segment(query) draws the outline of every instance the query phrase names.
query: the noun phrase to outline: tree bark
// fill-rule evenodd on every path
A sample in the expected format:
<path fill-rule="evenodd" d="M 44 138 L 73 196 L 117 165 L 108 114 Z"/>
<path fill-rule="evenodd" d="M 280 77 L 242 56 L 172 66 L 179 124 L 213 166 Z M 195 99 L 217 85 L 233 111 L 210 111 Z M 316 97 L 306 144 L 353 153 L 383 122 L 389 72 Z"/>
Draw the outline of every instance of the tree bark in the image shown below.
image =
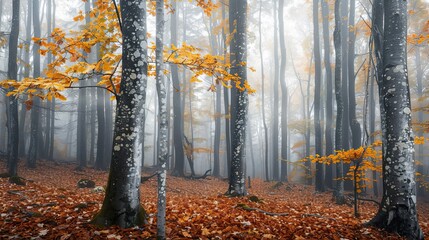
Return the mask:
<path fill-rule="evenodd" d="M 282 102 L 281 111 L 281 160 L 280 158 L 281 166 L 281 173 L 280 180 L 287 182 L 287 150 L 288 152 L 287 143 L 287 111 L 288 93 L 288 89 L 286 83 L 285 73 L 286 69 L 286 47 L 284 35 L 284 18 L 283 14 L 284 4 L 284 0 L 279 0 L 279 10 L 278 14 L 279 28 L 280 39 L 279 37 L 280 45 L 281 58 L 280 65 L 280 75 L 279 79 L 281 86 L 282 97 L 281 104 Z M 274 177 L 278 174 L 277 170 L 279 165 L 278 161 L 275 161 L 273 165 Z"/>
<path fill-rule="evenodd" d="M 329 6 L 327 1 L 321 1 L 322 9 L 322 16 L 324 51 L 324 61 L 326 76 L 326 110 L 325 133 L 325 142 L 326 146 L 325 151 L 325 155 L 328 156 L 334 153 L 334 145 L 332 133 L 333 123 L 333 91 L 332 76 L 331 57 L 330 59 L 331 49 L 329 33 Z M 329 188 L 333 188 L 333 166 L 329 165 L 325 167 L 326 171 L 325 176 L 325 185 Z"/>
<path fill-rule="evenodd" d="M 380 92 L 380 103 L 384 106 L 385 114 L 381 114 L 382 122 L 386 126 L 382 129 L 383 147 L 382 167 L 383 179 L 383 199 L 377 214 L 368 224 L 394 232 L 409 239 L 424 239 L 423 234 L 418 224 L 416 202 L 415 161 L 413 157 L 414 149 L 413 135 L 411 123 L 411 110 L 410 95 L 407 71 L 407 2 L 400 0 L 385 0 L 384 5 L 384 37 L 382 61 L 383 65 L 383 74 L 379 84 Z"/>
<path fill-rule="evenodd" d="M 140 172 L 142 141 L 140 132 L 141 130 L 141 121 L 144 117 L 145 94 L 147 83 L 147 75 L 145 71 L 147 67 L 147 41 L 145 31 L 146 14 L 144 5 L 146 1 L 140 0 L 129 1 L 121 0 L 122 31 L 123 35 L 122 62 L 122 76 L 119 95 L 117 101 L 116 115 L 111 167 L 104 200 L 100 211 L 93 220 L 93 224 L 105 226 L 116 225 L 125 228 L 133 227 L 144 223 L 145 213 L 140 203 L 140 183 L 141 179 Z"/>
<path fill-rule="evenodd" d="M 232 134 L 231 138 L 232 142 L 232 158 L 229 181 L 228 194 L 234 196 L 243 196 L 246 194 L 245 183 L 244 161 L 245 157 L 245 144 L 248 98 L 247 91 L 245 90 L 240 91 L 234 86 L 235 91 L 232 109 L 233 121 L 234 121 Z M 242 88 L 244 84 L 247 80 L 247 68 L 240 63 L 247 61 L 247 35 L 246 30 L 247 4 L 247 0 L 230 1 L 230 27 L 230 33 L 236 32 L 235 33 L 230 45 L 230 59 L 231 65 L 240 78 L 239 83 Z"/>
<path fill-rule="evenodd" d="M 18 176 L 18 155 L 19 137 L 18 106 L 18 102 L 16 96 L 11 96 L 6 100 L 8 100 L 7 107 L 9 108 L 7 120 L 8 136 L 8 172 L 10 176 Z M 17 54 L 18 48 L 19 26 L 20 4 L 20 0 L 14 0 L 12 6 L 12 16 L 11 31 L 9 41 L 8 73 L 8 79 L 17 80 Z"/>
<path fill-rule="evenodd" d="M 32 168 L 36 168 L 36 158 L 38 157 L 39 141 L 39 134 L 40 128 L 39 130 L 40 112 L 40 99 L 36 96 L 33 100 L 33 107 L 31 111 L 31 123 L 30 144 L 28 152 L 27 161 L 27 167 Z M 39 15 L 39 0 L 33 0 L 33 18 L 34 38 L 41 38 L 41 33 Z M 40 76 L 40 55 L 39 51 L 40 47 L 39 44 L 34 44 L 33 49 L 33 61 L 34 69 L 33 78 L 36 78 Z"/>
<path fill-rule="evenodd" d="M 341 89 L 342 91 L 341 82 L 341 68 L 342 62 L 341 39 L 341 20 L 340 9 L 342 0 L 335 0 L 335 23 L 334 36 L 335 58 L 335 90 L 337 109 L 336 123 L 335 134 L 335 150 L 339 151 L 343 149 L 342 142 L 343 144 L 343 136 L 342 132 L 343 128 L 342 124 L 343 122 L 343 113 L 344 103 L 342 98 Z M 336 204 L 343 204 L 345 199 L 344 198 L 344 180 L 342 180 L 343 176 L 343 162 L 336 163 L 336 175 L 338 180 L 336 181 L 335 194 Z"/>
<path fill-rule="evenodd" d="M 319 25 L 319 0 L 313 0 L 313 26 L 314 50 L 315 72 L 315 91 L 314 95 L 315 99 L 314 104 L 314 116 L 315 138 L 315 154 L 321 156 L 322 154 L 322 131 L 320 119 L 320 114 L 321 108 L 320 104 L 321 92 L 321 82 L 322 82 L 320 46 Z M 316 165 L 316 169 L 315 190 L 319 192 L 324 192 L 324 164 L 317 162 Z"/>
<path fill-rule="evenodd" d="M 259 19 L 258 27 L 259 33 L 259 51 L 260 55 L 261 73 L 261 82 L 262 86 L 261 89 L 262 97 L 261 95 L 262 101 L 262 106 L 261 104 L 262 112 L 262 117 L 264 133 L 264 156 L 265 170 L 266 180 L 268 180 L 269 173 L 268 172 L 268 158 L 269 160 L 268 153 L 269 149 L 268 148 L 268 129 L 265 116 L 265 77 L 263 56 L 262 43 L 262 23 L 261 25 L 262 17 L 262 0 L 260 0 Z"/>
<path fill-rule="evenodd" d="M 273 99 L 274 102 L 273 107 L 273 125 L 272 130 L 273 128 L 272 135 L 272 151 L 271 162 L 273 167 L 272 172 L 272 180 L 278 180 L 278 168 L 279 152 L 278 148 L 279 144 L 279 135 L 278 131 L 279 127 L 279 89 L 280 79 L 279 72 L 280 74 L 279 67 L 279 55 L 278 51 L 279 39 L 279 31 L 277 27 L 278 23 L 278 18 L 279 10 L 277 13 L 275 10 L 277 7 L 277 0 L 273 0 L 274 8 L 274 40 L 274 79 L 273 92 L 274 90 Z M 271 179 L 267 176 L 266 176 L 267 180 Z M 274 168 L 275 163 L 277 167 Z"/>
<path fill-rule="evenodd" d="M 178 70 L 178 65 L 171 65 L 171 69 L 173 88 L 173 131 L 175 164 L 174 166 L 173 175 L 184 177 L 184 163 L 183 136 L 183 112 L 181 94 L 182 90 L 180 84 L 180 80 Z M 171 14 L 171 23 L 170 27 L 171 37 L 171 42 L 173 45 L 177 45 L 177 14 Z M 176 10 L 177 6 L 177 3 L 173 1 L 173 6 Z"/>

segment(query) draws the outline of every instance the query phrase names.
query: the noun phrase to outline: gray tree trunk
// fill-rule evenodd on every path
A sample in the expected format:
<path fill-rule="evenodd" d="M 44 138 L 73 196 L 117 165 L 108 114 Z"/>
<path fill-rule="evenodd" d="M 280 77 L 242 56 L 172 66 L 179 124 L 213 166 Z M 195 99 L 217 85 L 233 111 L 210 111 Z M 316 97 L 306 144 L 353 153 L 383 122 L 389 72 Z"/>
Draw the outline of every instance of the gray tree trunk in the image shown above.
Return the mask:
<path fill-rule="evenodd" d="M 183 111 L 181 94 L 182 90 L 181 88 L 179 74 L 178 70 L 178 66 L 173 64 L 171 67 L 172 78 L 173 88 L 173 131 L 174 153 L 174 164 L 173 175 L 183 177 L 184 175 L 184 164 L 183 135 Z M 171 38 L 171 43 L 177 46 L 177 12 L 173 13 L 175 14 L 171 14 L 171 22 L 170 26 Z M 173 8 L 177 10 L 177 3 L 173 1 Z"/>
<path fill-rule="evenodd" d="M 168 154 L 167 138 L 168 128 L 168 124 L 166 104 L 166 92 L 165 81 L 163 72 L 164 64 L 163 56 L 164 24 L 164 0 L 157 0 L 156 3 L 156 84 L 158 99 L 159 116 L 158 133 L 158 143 L 159 143 L 158 160 L 159 167 L 158 182 L 157 217 L 157 239 L 165 239 L 166 237 L 165 227 L 166 219 L 165 221 L 166 209 L 166 166 Z"/>
<path fill-rule="evenodd" d="M 281 55 L 279 80 L 281 85 L 282 98 L 281 103 L 282 103 L 281 110 L 281 163 L 281 173 L 280 180 L 287 182 L 287 154 L 288 150 L 287 145 L 287 113 L 288 93 L 288 89 L 286 85 L 286 80 L 285 76 L 286 70 L 286 47 L 284 35 L 284 18 L 283 14 L 284 6 L 284 0 L 279 0 L 279 9 L 278 13 L 279 29 L 280 39 L 279 37 L 280 45 L 280 49 Z M 274 177 L 278 174 L 277 170 L 279 165 L 279 161 L 275 161 L 273 165 Z"/>
<path fill-rule="evenodd" d="M 125 228 L 133 227 L 144 223 L 145 213 L 140 202 L 140 183 L 141 179 L 140 172 L 142 141 L 140 132 L 141 130 L 141 121 L 144 117 L 145 94 L 147 83 L 147 75 L 145 71 L 147 63 L 147 41 L 145 32 L 146 22 L 146 14 L 144 5 L 146 1 L 140 0 L 128 1 L 120 0 L 121 9 L 123 41 L 122 56 L 122 78 L 117 102 L 113 149 L 112 150 L 112 158 L 109 177 L 105 196 L 102 207 L 100 211 L 93 220 L 93 224 L 105 226 L 116 225 Z"/>
<path fill-rule="evenodd" d="M 231 139 L 232 145 L 232 158 L 229 181 L 228 194 L 234 196 L 243 196 L 246 194 L 244 165 L 245 159 L 245 145 L 248 99 L 248 95 L 246 90 L 240 91 L 234 87 L 235 91 L 235 97 L 231 103 L 235 103 L 232 107 L 232 113 L 234 122 Z M 233 68 L 240 78 L 240 84 L 242 88 L 247 80 L 247 68 L 239 63 L 246 62 L 247 58 L 247 35 L 246 31 L 247 27 L 246 21 L 247 13 L 247 0 L 230 1 L 230 26 L 234 26 L 229 31 L 235 33 L 230 45 L 230 61 Z"/>
<path fill-rule="evenodd" d="M 352 146 L 355 150 L 361 146 L 361 129 L 359 121 L 357 120 L 356 111 L 356 104 L 355 81 L 355 72 L 354 68 L 355 52 L 355 48 L 356 36 L 355 31 L 349 29 L 349 40 L 348 45 L 349 43 L 348 56 L 348 67 L 349 89 L 349 117 L 350 115 L 349 121 L 350 127 L 352 134 Z M 350 10 L 349 23 L 349 27 L 354 28 L 355 22 L 355 0 L 350 0 Z"/>
<path fill-rule="evenodd" d="M 409 239 L 423 239 L 423 233 L 420 228 L 417 217 L 416 200 L 416 193 L 414 149 L 413 135 L 411 123 L 411 110 L 410 95 L 407 68 L 407 2 L 400 0 L 384 0 L 384 37 L 382 61 L 383 65 L 383 74 L 379 84 L 380 92 L 380 103 L 384 106 L 385 114 L 381 114 L 382 122 L 386 126 L 382 129 L 383 147 L 382 167 L 383 179 L 383 199 L 377 214 L 368 224 L 373 226 L 383 228 L 396 233 Z"/>
<path fill-rule="evenodd" d="M 335 58 L 335 90 L 337 110 L 336 122 L 335 135 L 335 150 L 342 150 L 343 136 L 342 132 L 343 114 L 344 103 L 342 98 L 341 75 L 342 54 L 341 47 L 341 16 L 340 14 L 341 0 L 335 0 L 335 23 L 334 36 Z M 336 204 L 343 204 L 345 199 L 344 198 L 344 182 L 341 178 L 343 177 L 343 166 L 342 162 L 336 163 L 336 175 L 338 179 L 336 182 L 335 191 Z"/>
<path fill-rule="evenodd" d="M 324 61 L 326 76 L 326 110 L 325 133 L 325 142 L 326 146 L 325 151 L 325 155 L 328 156 L 334 153 L 334 145 L 332 133 L 333 125 L 333 91 L 332 76 L 331 57 L 330 59 L 331 49 L 329 33 L 329 6 L 327 1 L 321 1 L 322 9 L 322 16 L 324 51 Z M 333 188 L 333 165 L 329 165 L 325 167 L 326 171 L 325 176 L 325 185 L 329 188 Z"/>
<path fill-rule="evenodd" d="M 15 96 L 8 97 L 8 102 L 7 107 L 9 108 L 8 113 L 7 119 L 8 137 L 8 172 L 10 176 L 17 176 L 18 172 L 18 162 L 19 126 L 18 117 L 18 102 Z M 12 19 L 10 36 L 9 41 L 8 71 L 8 79 L 17 80 L 17 54 L 18 48 L 19 26 L 20 4 L 20 0 L 14 0 L 12 6 Z"/>
<path fill-rule="evenodd" d="M 273 110 L 272 117 L 273 115 L 272 140 L 272 153 L 271 160 L 273 168 L 272 169 L 272 178 L 270 179 L 277 180 L 278 178 L 278 168 L 279 152 L 278 148 L 279 142 L 279 135 L 278 131 L 279 127 L 279 89 L 280 79 L 279 72 L 280 74 L 279 65 L 279 55 L 278 51 L 279 47 L 278 48 L 279 42 L 279 31 L 277 27 L 278 22 L 278 15 L 280 11 L 276 12 L 277 6 L 277 0 L 273 0 L 274 8 L 274 15 L 273 13 L 274 21 L 274 76 L 273 93 L 274 91 L 273 98 Z M 269 176 L 266 176 L 267 180 L 270 180 Z"/>
<path fill-rule="evenodd" d="M 33 100 L 33 107 L 31 111 L 31 124 L 30 143 L 29 150 L 27 158 L 27 167 L 32 168 L 36 168 L 36 160 L 38 156 L 39 142 L 39 134 L 40 128 L 39 130 L 40 112 L 40 99 L 36 96 Z M 34 37 L 39 38 L 41 37 L 41 33 L 39 15 L 39 0 L 33 0 L 33 19 Z M 33 49 L 33 63 L 34 69 L 33 78 L 36 78 L 40 76 L 40 55 L 39 51 L 40 47 L 39 44 L 34 44 Z"/>
<path fill-rule="evenodd" d="M 322 71 L 321 60 L 320 48 L 319 19 L 319 0 L 313 0 L 313 26 L 314 50 L 315 72 L 315 88 L 314 99 L 315 97 L 314 106 L 314 116 L 315 138 L 315 154 L 320 156 L 323 154 L 322 145 L 322 129 L 320 120 L 321 104 L 320 98 L 321 98 Z M 316 167 L 315 190 L 319 192 L 325 192 L 324 183 L 324 164 L 317 162 Z"/>
<path fill-rule="evenodd" d="M 269 152 L 268 146 L 269 142 L 268 141 L 268 129 L 265 116 L 265 84 L 264 63 L 263 59 L 262 40 L 262 23 L 261 25 L 262 17 L 262 0 L 260 0 L 259 19 L 258 25 L 259 35 L 259 51 L 260 55 L 261 73 L 261 81 L 262 87 L 261 88 L 262 97 L 261 95 L 262 101 L 262 106 L 261 104 L 262 112 L 262 118 L 264 133 L 264 156 L 265 170 L 266 180 L 268 180 L 269 173 L 268 172 L 268 150 Z"/>
<path fill-rule="evenodd" d="M 28 78 L 30 75 L 31 68 L 30 61 L 30 53 L 31 39 L 32 35 L 31 34 L 32 12 L 32 0 L 27 0 L 27 7 L 26 32 L 26 36 L 24 57 L 25 67 L 24 74 L 23 78 Z M 25 155 L 26 146 L 25 135 L 25 120 L 27 111 L 26 107 L 25 102 L 21 104 L 21 108 L 19 116 L 19 156 L 22 157 Z"/>

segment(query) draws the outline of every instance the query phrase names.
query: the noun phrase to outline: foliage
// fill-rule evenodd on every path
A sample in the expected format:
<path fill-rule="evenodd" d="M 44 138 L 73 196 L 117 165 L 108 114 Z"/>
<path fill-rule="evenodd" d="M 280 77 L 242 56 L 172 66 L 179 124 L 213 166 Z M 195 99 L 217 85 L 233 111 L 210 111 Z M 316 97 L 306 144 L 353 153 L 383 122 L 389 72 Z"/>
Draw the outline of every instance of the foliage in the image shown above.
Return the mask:
<path fill-rule="evenodd" d="M 35 96 L 50 100 L 55 97 L 61 100 L 66 100 L 66 96 L 61 92 L 68 88 L 77 88 L 72 84 L 97 76 L 101 78 L 96 87 L 104 88 L 116 96 L 119 91 L 121 77 L 120 73 L 121 55 L 121 33 L 114 7 L 111 0 L 98 0 L 95 8 L 90 11 L 89 15 L 91 19 L 89 24 L 85 25 L 78 31 L 71 31 L 67 34 L 63 29 L 55 28 L 50 37 L 53 41 L 49 43 L 47 38 L 33 38 L 34 43 L 40 45 L 40 54 L 45 56 L 48 52 L 53 55 L 55 60 L 48 66 L 43 77 L 35 78 L 26 78 L 19 82 L 12 80 L 7 80 L 0 82 L 0 86 L 7 88 L 11 87 L 15 88 L 7 96 L 26 93 L 30 97 L 27 103 L 31 107 L 31 98 Z M 208 90 L 215 91 L 218 83 L 228 88 L 227 82 L 236 82 L 237 89 L 246 90 L 250 93 L 255 92 L 246 81 L 244 88 L 239 85 L 239 76 L 228 74 L 228 69 L 232 67 L 229 63 L 224 63 L 224 57 L 207 54 L 201 49 L 183 43 L 180 47 L 172 45 L 164 50 L 164 59 L 166 63 L 170 63 L 185 67 L 194 72 L 190 82 L 201 82 L 200 78 L 204 76 L 213 77 L 214 81 Z M 153 42 L 148 48 L 152 50 L 149 57 L 149 75 L 154 76 L 154 54 L 155 46 Z M 101 48 L 96 61 L 91 61 L 91 54 L 97 43 Z M 209 3 L 202 4 L 204 1 L 197 1 L 197 5 L 208 11 L 215 6 Z M 85 15 L 81 12 L 72 19 L 78 22 L 84 21 Z M 245 66 L 246 63 L 239 63 Z"/>

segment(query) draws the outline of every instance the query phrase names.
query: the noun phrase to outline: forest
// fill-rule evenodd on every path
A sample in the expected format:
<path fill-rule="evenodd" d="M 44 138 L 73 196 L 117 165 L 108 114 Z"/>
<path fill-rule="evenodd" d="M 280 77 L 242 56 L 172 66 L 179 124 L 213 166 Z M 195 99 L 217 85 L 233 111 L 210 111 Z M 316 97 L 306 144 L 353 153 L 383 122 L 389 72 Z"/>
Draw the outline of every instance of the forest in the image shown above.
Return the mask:
<path fill-rule="evenodd" d="M 429 21 L 429 0 L 150 0 L 0 0 L 0 239 L 336 239 L 424 239 L 429 233 L 429 151 L 426 147 L 429 136 Z"/>

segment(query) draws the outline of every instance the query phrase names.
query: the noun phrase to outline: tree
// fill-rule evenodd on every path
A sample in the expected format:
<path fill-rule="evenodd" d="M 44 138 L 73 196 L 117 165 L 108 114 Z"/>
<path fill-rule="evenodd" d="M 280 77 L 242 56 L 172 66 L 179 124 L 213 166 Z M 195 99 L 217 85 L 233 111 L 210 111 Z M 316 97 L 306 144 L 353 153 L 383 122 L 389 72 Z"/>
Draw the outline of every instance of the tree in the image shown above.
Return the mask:
<path fill-rule="evenodd" d="M 33 101 L 33 107 L 31 111 L 31 126 L 30 141 L 29 152 L 27 158 L 27 166 L 30 168 L 36 168 L 36 158 L 38 157 L 39 141 L 39 136 L 40 128 L 39 130 L 40 110 L 40 99 L 36 97 Z M 41 33 L 39 15 L 39 0 L 33 0 L 33 18 L 34 38 L 41 38 Z M 39 52 L 40 48 L 39 44 L 34 44 L 33 51 L 33 60 L 34 70 L 33 77 L 36 78 L 40 76 L 40 54 Z"/>
<path fill-rule="evenodd" d="M 145 32 L 146 24 L 146 13 L 144 5 L 146 1 L 141 0 L 131 1 L 120 0 L 121 9 L 123 42 L 122 55 L 122 74 L 119 92 L 117 102 L 114 138 L 112 153 L 112 158 L 106 192 L 102 207 L 100 211 L 93 220 L 93 224 L 106 226 L 115 225 L 126 228 L 136 226 L 144 223 L 145 213 L 143 208 L 140 203 L 140 167 L 141 161 L 142 141 L 140 132 L 141 126 L 141 120 L 144 119 L 144 110 L 147 75 L 145 71 L 147 63 L 147 41 Z"/>
<path fill-rule="evenodd" d="M 333 97 L 332 74 L 331 60 L 330 56 L 331 52 L 331 48 L 329 34 L 329 5 L 327 1 L 321 1 L 322 8 L 323 30 L 324 54 L 324 61 L 326 77 L 326 110 L 325 133 L 325 143 L 326 145 L 325 154 L 329 155 L 334 153 L 334 147 L 332 135 L 333 119 Z M 326 170 L 325 183 L 328 188 L 333 188 L 333 182 L 332 165 L 327 165 L 329 166 L 325 166 Z"/>
<path fill-rule="evenodd" d="M 19 132 L 18 113 L 18 102 L 16 96 L 11 96 L 8 100 L 8 106 L 7 104 L 8 112 L 7 122 L 8 134 L 8 174 L 11 176 L 17 176 L 18 160 Z M 8 79 L 17 79 L 17 58 L 19 30 L 19 24 L 20 2 L 19 0 L 13 1 L 13 5 L 12 22 L 11 31 L 9 41 L 8 75 Z"/>
<path fill-rule="evenodd" d="M 157 239 L 166 239 L 165 226 L 166 204 L 166 174 L 167 176 L 166 166 L 168 155 L 167 136 L 168 128 L 168 124 L 166 102 L 166 90 L 163 69 L 164 63 L 163 59 L 164 21 L 164 0 L 157 0 L 156 3 L 156 84 L 158 99 L 159 116 L 158 135 L 158 142 L 159 146 L 158 155 L 158 164 L 160 168 L 160 172 L 158 174 L 158 178 L 157 223 Z"/>
<path fill-rule="evenodd" d="M 90 134 L 87 134 L 87 116 L 86 118 L 87 112 L 87 92 L 86 88 L 89 78 L 84 81 L 79 81 L 79 86 L 83 88 L 79 89 L 78 97 L 77 118 L 77 131 L 76 154 L 78 165 L 79 163 L 78 169 L 81 170 L 87 165 L 87 136 Z M 89 18 L 88 20 L 90 8 L 87 0 L 84 5 L 85 7 L 85 21 L 88 25 Z M 86 58 L 87 54 L 86 51 L 83 51 L 83 54 Z"/>
<path fill-rule="evenodd" d="M 288 92 L 285 75 L 286 67 L 286 50 L 284 32 L 285 34 L 284 27 L 283 12 L 284 4 L 284 0 L 279 0 L 279 8 L 278 15 L 280 39 L 279 38 L 280 44 L 281 59 L 280 64 L 280 78 L 279 78 L 281 86 L 282 97 L 281 104 L 282 102 L 281 111 L 281 174 L 280 181 L 287 181 L 287 149 L 287 112 Z M 273 176 L 274 180 L 278 180 L 276 178 L 278 174 L 278 161 L 273 161 L 273 170 L 274 174 Z"/>
<path fill-rule="evenodd" d="M 381 121 L 384 126 L 382 130 L 383 148 L 382 168 L 383 174 L 383 199 L 377 214 L 368 224 L 375 227 L 384 228 L 390 231 L 395 232 L 409 239 L 420 239 L 424 238 L 417 219 L 415 169 L 413 133 L 411 123 L 411 112 L 410 95 L 407 70 L 407 2 L 400 0 L 384 0 L 384 35 L 382 60 L 383 66 L 383 75 L 379 82 L 380 96 L 380 104 L 384 106 L 385 114 L 381 115 Z"/>
<path fill-rule="evenodd" d="M 171 64 L 171 69 L 173 88 L 173 131 L 174 153 L 174 157 L 175 163 L 173 173 L 173 175 L 184 177 L 184 168 L 185 166 L 183 144 L 183 114 L 181 94 L 182 90 L 181 89 L 179 74 L 177 65 Z M 171 23 L 170 27 L 171 31 L 171 41 L 172 45 L 177 45 L 177 12 L 171 14 Z M 177 4 L 174 0 L 173 4 L 173 8 L 176 9 Z"/>
<path fill-rule="evenodd" d="M 278 14 L 279 14 L 276 10 L 278 5 L 277 0 L 273 0 L 274 22 L 274 76 L 273 93 L 274 91 L 273 98 L 273 111 L 272 116 L 273 114 L 272 149 L 272 158 L 273 166 L 275 162 L 277 168 L 273 169 L 272 176 L 272 180 L 277 180 L 278 176 L 278 165 L 279 153 L 278 155 L 279 135 L 277 129 L 279 129 L 279 86 L 280 82 L 279 69 L 279 52 L 278 54 L 279 31 L 277 27 L 278 18 Z M 269 176 L 266 176 L 266 179 L 269 180 Z"/>
<path fill-rule="evenodd" d="M 240 79 L 236 81 L 233 87 L 232 99 L 234 104 L 231 108 L 233 124 L 231 140 L 232 144 L 232 159 L 230 171 L 229 184 L 227 194 L 234 196 L 243 196 L 246 194 L 245 183 L 244 161 L 245 153 L 245 144 L 248 98 L 248 94 L 245 88 L 247 81 L 247 69 L 245 65 L 247 57 L 247 35 L 246 30 L 247 4 L 247 0 L 230 1 L 229 17 L 230 15 L 230 32 L 234 35 L 230 45 L 230 61 L 232 68 L 232 73 L 236 73 Z"/>
<path fill-rule="evenodd" d="M 315 144 L 315 151 L 316 155 L 322 155 L 322 131 L 320 119 L 320 115 L 321 109 L 319 100 L 321 96 L 321 84 L 322 80 L 321 71 L 321 61 L 320 48 L 319 25 L 319 0 L 313 0 L 313 22 L 314 30 L 313 28 L 314 48 L 315 74 L 315 90 L 314 99 L 315 97 L 314 106 Z M 321 163 L 316 163 L 316 174 L 315 185 L 316 191 L 320 192 L 324 192 L 324 165 Z"/>
<path fill-rule="evenodd" d="M 264 132 L 264 154 L 265 152 L 264 158 L 266 179 L 268 180 L 268 150 L 269 152 L 268 145 L 268 128 L 266 123 L 265 112 L 265 84 L 264 63 L 263 59 L 262 42 L 262 23 L 261 25 L 262 17 L 262 0 L 260 0 L 259 19 L 258 27 L 259 33 L 259 51 L 260 55 L 261 73 L 261 79 L 262 85 L 261 89 L 262 97 L 261 95 L 262 101 L 262 106 L 261 104 L 262 112 L 262 117 Z"/>
<path fill-rule="evenodd" d="M 342 128 L 343 120 L 343 115 L 344 103 L 342 98 L 341 89 L 341 64 L 342 60 L 341 41 L 341 16 L 340 14 L 341 0 L 335 0 L 335 22 L 334 37 L 335 59 L 335 90 L 337 109 L 336 123 L 335 134 L 335 150 L 339 151 L 343 149 L 342 142 L 343 144 L 343 126 Z M 344 180 L 340 179 L 336 183 L 335 192 L 336 204 L 344 204 Z M 336 174 L 337 178 L 343 178 L 343 166 L 342 162 L 336 164 Z"/>
<path fill-rule="evenodd" d="M 356 76 L 354 68 L 355 58 L 355 49 L 356 35 L 354 30 L 349 30 L 349 38 L 348 45 L 349 43 L 348 56 L 348 63 L 349 95 L 349 123 L 352 135 L 352 148 L 358 149 L 361 144 L 361 128 L 356 115 L 356 97 L 355 88 Z M 349 27 L 355 27 L 355 0 L 350 0 L 350 6 Z"/>

